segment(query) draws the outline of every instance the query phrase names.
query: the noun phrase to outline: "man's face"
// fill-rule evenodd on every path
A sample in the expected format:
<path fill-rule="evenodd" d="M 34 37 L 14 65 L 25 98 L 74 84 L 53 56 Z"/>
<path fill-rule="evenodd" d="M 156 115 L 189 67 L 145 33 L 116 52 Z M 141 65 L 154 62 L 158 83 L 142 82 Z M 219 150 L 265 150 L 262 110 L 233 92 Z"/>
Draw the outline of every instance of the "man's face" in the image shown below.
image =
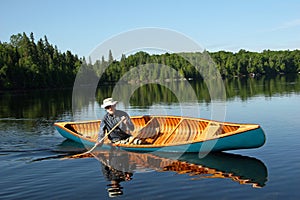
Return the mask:
<path fill-rule="evenodd" d="M 114 114 L 116 106 L 117 105 L 113 105 L 105 107 L 106 111 L 110 114 L 112 114 L 110 115 Z"/>

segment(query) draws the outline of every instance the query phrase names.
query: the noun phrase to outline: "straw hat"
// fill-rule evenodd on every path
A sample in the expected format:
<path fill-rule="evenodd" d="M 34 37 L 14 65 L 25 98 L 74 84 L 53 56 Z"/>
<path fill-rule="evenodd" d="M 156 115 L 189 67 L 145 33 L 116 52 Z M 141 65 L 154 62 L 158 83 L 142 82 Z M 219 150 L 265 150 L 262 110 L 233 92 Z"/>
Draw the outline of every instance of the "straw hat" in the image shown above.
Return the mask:
<path fill-rule="evenodd" d="M 101 108 L 104 108 L 108 106 L 116 105 L 118 102 L 119 101 L 114 101 L 113 98 L 107 98 L 103 100 L 103 105 L 102 103 Z"/>

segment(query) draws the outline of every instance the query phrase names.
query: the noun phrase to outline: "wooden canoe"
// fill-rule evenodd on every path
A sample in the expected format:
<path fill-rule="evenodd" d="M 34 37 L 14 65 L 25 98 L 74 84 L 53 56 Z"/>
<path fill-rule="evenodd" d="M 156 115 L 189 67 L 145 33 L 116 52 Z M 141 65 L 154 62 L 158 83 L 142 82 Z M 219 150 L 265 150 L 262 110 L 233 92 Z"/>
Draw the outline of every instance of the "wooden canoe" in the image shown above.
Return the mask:
<path fill-rule="evenodd" d="M 119 147 L 124 150 L 133 151 L 142 151 L 147 152 L 151 151 L 174 152 L 201 152 L 220 151 L 240 149 L 255 148 L 262 146 L 265 142 L 265 134 L 259 125 L 255 124 L 241 124 L 209 120 L 198 118 L 194 118 L 174 116 L 145 116 L 137 116 L 131 117 L 132 121 L 135 125 L 135 129 L 132 133 L 133 136 L 142 140 L 142 144 L 138 145 L 130 143 L 128 144 L 111 144 L 107 138 L 104 142 L 103 148 L 111 147 L 111 145 Z M 93 146 L 97 140 L 100 123 L 100 120 L 95 120 L 93 121 L 71 122 L 58 122 L 54 124 L 59 133 L 66 138 L 85 145 Z"/>

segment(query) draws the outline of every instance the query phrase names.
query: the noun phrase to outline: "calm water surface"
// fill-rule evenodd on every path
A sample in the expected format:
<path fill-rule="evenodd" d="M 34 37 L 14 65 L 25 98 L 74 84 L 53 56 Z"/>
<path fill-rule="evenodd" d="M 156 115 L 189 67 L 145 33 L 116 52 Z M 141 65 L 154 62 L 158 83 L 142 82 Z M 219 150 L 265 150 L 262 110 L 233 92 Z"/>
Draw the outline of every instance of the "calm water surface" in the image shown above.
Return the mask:
<path fill-rule="evenodd" d="M 85 151 L 84 147 L 64 139 L 53 127 L 53 122 L 86 119 L 96 119 L 104 115 L 97 102 L 90 102 L 80 111 L 72 114 L 72 90 L 57 90 L 53 91 L 2 93 L 0 97 L 0 194 L 0 199 L 77 199 L 81 198 L 92 199 L 109 199 L 113 192 L 121 199 L 224 199 L 296 199 L 300 194 L 299 187 L 300 181 L 300 105 L 300 88 L 299 75 L 292 78 L 282 77 L 270 79 L 257 79 L 237 80 L 226 83 L 227 96 L 225 121 L 252 123 L 257 123 L 261 125 L 265 132 L 267 140 L 264 146 L 258 149 L 240 150 L 211 154 L 202 159 L 196 154 L 136 154 L 132 153 L 100 151 L 95 153 L 92 157 L 77 159 L 62 159 L 65 155 L 70 155 Z M 211 118 L 212 112 L 212 103 L 204 97 L 207 96 L 199 91 L 199 101 L 180 104 L 169 94 L 161 90 L 154 89 L 155 97 L 151 99 L 140 95 L 140 102 L 133 96 L 130 105 L 124 105 L 121 101 L 119 107 L 124 109 L 132 115 L 155 114 L 181 115 L 183 111 L 191 116 Z M 97 101 L 111 94 L 111 88 L 101 89 L 97 93 Z M 117 185 L 119 189 L 109 190 Z M 119 185 L 111 179 L 119 180 Z M 191 83 L 196 85 L 201 83 Z"/>

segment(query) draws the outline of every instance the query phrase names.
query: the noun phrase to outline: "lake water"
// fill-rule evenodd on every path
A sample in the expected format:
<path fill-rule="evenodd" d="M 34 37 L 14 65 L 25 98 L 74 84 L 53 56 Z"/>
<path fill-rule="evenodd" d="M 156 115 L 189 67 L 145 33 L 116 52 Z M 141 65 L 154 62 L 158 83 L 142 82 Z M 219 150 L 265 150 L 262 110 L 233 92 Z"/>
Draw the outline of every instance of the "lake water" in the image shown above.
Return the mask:
<path fill-rule="evenodd" d="M 82 110 L 72 111 L 72 90 L 56 90 L 29 92 L 9 92 L 0 94 L 0 199 L 109 199 L 113 194 L 122 199 L 255 199 L 295 199 L 299 197 L 300 171 L 300 76 L 296 75 L 291 77 L 283 76 L 271 78 L 225 80 L 226 102 L 211 103 L 201 82 L 191 82 L 197 93 L 198 101 L 179 103 L 171 92 L 155 85 L 143 87 L 133 95 L 129 103 L 120 102 L 119 108 L 124 109 L 131 115 L 156 114 L 176 115 L 187 114 L 191 116 L 207 118 L 211 119 L 213 115 L 213 105 L 216 110 L 222 105 L 226 106 L 224 117 L 225 121 L 260 124 L 265 132 L 267 140 L 264 146 L 256 149 L 238 150 L 222 153 L 214 153 L 200 159 L 198 154 L 142 154 L 111 151 L 98 151 L 91 157 L 76 159 L 61 159 L 66 156 L 85 151 L 84 147 L 64 139 L 53 127 L 53 122 L 62 121 L 93 119 L 100 118 L 104 113 L 97 102 L 112 94 L 112 87 L 99 88 L 96 93 L 96 101 L 90 101 L 82 106 Z"/>

